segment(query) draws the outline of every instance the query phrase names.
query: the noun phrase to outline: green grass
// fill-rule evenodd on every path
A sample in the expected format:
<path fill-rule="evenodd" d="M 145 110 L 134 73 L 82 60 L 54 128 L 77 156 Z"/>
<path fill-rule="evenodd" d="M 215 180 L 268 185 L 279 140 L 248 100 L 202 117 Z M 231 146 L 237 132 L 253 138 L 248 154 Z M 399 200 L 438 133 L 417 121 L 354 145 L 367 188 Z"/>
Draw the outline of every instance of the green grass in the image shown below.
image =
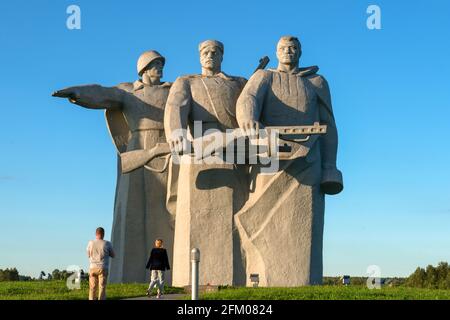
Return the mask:
<path fill-rule="evenodd" d="M 441 299 L 450 300 L 450 290 L 425 289 L 411 288 L 402 286 L 396 287 L 384 287 L 379 290 L 370 290 L 363 286 L 353 285 L 348 287 L 338 286 L 318 286 L 287 288 L 225 288 L 213 293 L 200 294 L 200 299 L 213 300 L 318 300 L 429 300 Z M 0 282 L 0 300 L 86 300 L 88 296 L 88 281 L 83 281 L 80 290 L 71 290 L 67 289 L 65 281 L 52 280 L 54 281 L 32 281 L 10 282 Z M 147 288 L 147 284 L 107 284 L 107 298 L 112 300 L 144 296 Z M 183 289 L 170 287 L 165 290 L 165 294 L 176 293 L 183 293 Z"/>
<path fill-rule="evenodd" d="M 432 300 L 441 299 L 450 300 L 450 290 L 423 289 L 404 287 L 386 287 L 370 290 L 364 286 L 310 286 L 308 287 L 282 288 L 226 288 L 213 293 L 207 293 L 200 295 L 200 299 L 213 300 L 310 300 Z"/>
<path fill-rule="evenodd" d="M 0 282 L 0 300 L 88 300 L 88 282 L 83 280 L 80 290 L 69 290 L 66 285 L 66 282 L 61 280 L 53 280 L 51 281 L 31 281 L 9 282 Z M 108 300 L 112 300 L 136 297 L 145 296 L 148 284 L 132 283 L 134 284 L 108 284 L 106 291 Z M 165 291 L 166 294 L 175 293 L 183 293 L 183 289 L 168 287 Z"/>

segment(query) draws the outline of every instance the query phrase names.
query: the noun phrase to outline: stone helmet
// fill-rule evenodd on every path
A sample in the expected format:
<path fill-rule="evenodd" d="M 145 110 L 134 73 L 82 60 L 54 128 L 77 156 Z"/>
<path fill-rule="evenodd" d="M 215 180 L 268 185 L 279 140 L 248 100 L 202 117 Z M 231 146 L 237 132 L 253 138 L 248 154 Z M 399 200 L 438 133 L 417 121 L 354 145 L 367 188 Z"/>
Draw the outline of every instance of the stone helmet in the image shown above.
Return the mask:
<path fill-rule="evenodd" d="M 158 52 L 154 50 L 143 52 L 140 56 L 137 63 L 137 71 L 140 77 L 143 73 L 146 67 L 153 61 L 160 58 L 164 66 L 165 62 L 165 58 Z"/>

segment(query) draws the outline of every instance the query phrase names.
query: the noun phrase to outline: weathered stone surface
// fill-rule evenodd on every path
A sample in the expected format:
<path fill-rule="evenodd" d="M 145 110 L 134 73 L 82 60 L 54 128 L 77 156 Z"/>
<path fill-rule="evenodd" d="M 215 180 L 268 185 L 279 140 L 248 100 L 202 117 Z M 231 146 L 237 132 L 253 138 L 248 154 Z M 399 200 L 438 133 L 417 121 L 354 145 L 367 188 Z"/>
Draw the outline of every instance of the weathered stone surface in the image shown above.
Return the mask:
<path fill-rule="evenodd" d="M 200 284 L 224 285 L 241 284 L 245 283 L 245 273 L 242 264 L 239 241 L 232 216 L 240 209 L 247 197 L 247 187 L 245 169 L 231 164 L 194 164 L 192 155 L 183 155 L 184 160 L 180 166 L 174 247 L 173 284 L 177 286 L 190 285 L 190 266 L 189 255 L 192 248 L 199 248 L 202 256 L 200 264 Z M 177 79 L 171 88 L 166 107 L 164 120 L 167 139 L 174 151 L 183 151 L 183 143 L 189 135 L 180 133 L 179 129 L 190 129 L 193 136 L 193 121 L 202 121 L 203 131 L 213 128 L 221 131 L 238 126 L 235 117 L 235 104 L 245 82 L 243 78 L 229 76 L 220 71 L 224 46 L 219 41 L 209 40 L 200 44 L 199 48 L 202 71 L 201 75 L 184 76 Z"/>
<path fill-rule="evenodd" d="M 150 148 L 166 140 L 173 153 L 182 154 L 180 166 L 170 165 L 168 172 L 156 172 L 145 166 L 128 174 L 118 174 L 112 241 L 118 256 L 111 264 L 111 282 L 141 282 L 149 279 L 144 266 L 154 238 L 164 238 L 172 265 L 174 286 L 190 286 L 191 269 L 190 254 L 192 248 L 200 248 L 200 285 L 252 285 L 249 274 L 259 274 L 259 286 L 296 286 L 322 283 L 322 258 L 325 194 L 338 194 L 343 188 L 342 175 L 336 166 L 338 137 L 328 84 L 324 77 L 318 74 L 318 66 L 300 68 L 301 45 L 297 38 L 289 36 L 280 39 L 277 46 L 278 68 L 256 71 L 248 82 L 243 78 L 226 75 L 221 69 L 224 47 L 220 41 L 206 40 L 199 45 L 202 74 L 179 77 L 172 86 L 160 82 L 164 59 L 156 52 L 148 52 L 140 57 L 137 68 L 142 80 L 107 88 L 96 85 L 67 88 L 55 94 L 87 108 L 105 109 L 109 130 L 119 153 Z M 260 128 L 268 127 L 266 132 L 283 128 L 285 134 L 314 124 L 311 130 L 322 127 L 323 133 L 311 133 L 310 140 L 294 139 L 289 140 L 281 135 L 273 141 L 287 141 L 283 152 L 278 154 L 278 164 L 268 175 L 267 166 L 226 163 L 213 156 L 206 162 L 199 163 L 187 147 L 187 142 L 205 135 L 207 130 L 214 129 L 221 135 L 228 129 L 235 129 L 236 136 L 243 140 Z M 165 160 L 157 159 L 152 162 L 152 166 L 161 168 Z M 199 131 L 194 129 L 196 121 L 202 124 Z M 137 163 L 140 167 L 147 159 Z"/>
<path fill-rule="evenodd" d="M 237 102 L 237 118 L 240 127 L 246 130 L 263 126 L 287 126 L 310 125 L 316 122 L 327 125 L 327 133 L 322 137 L 318 138 L 307 154 L 288 161 L 281 161 L 278 169 L 270 175 L 259 174 L 260 167 L 253 165 L 252 176 L 254 184 L 247 203 L 235 216 L 245 254 L 247 275 L 255 273 L 260 274 L 260 286 L 294 286 L 314 284 L 320 284 L 322 280 L 322 247 L 324 212 L 324 193 L 334 194 L 342 191 L 342 177 L 340 171 L 336 169 L 337 133 L 327 81 L 317 73 L 318 67 L 299 68 L 298 63 L 302 48 L 297 38 L 288 36 L 280 39 L 277 46 L 278 68 L 274 70 L 259 70 L 248 81 Z M 248 278 L 247 285 L 251 285 Z"/>
<path fill-rule="evenodd" d="M 109 278 L 111 282 L 143 282 L 148 281 L 149 275 L 145 267 L 147 259 L 155 239 L 160 238 L 164 239 L 164 244 L 168 251 L 170 261 L 172 261 L 173 235 L 173 217 L 166 208 L 167 172 L 162 173 L 154 172 L 145 167 L 127 174 L 120 174 L 120 157 L 118 157 L 118 169 L 112 235 L 112 243 L 116 252 L 116 256 L 111 263 Z M 108 128 L 118 153 L 141 149 L 150 149 L 157 143 L 165 142 L 163 123 L 164 109 L 171 83 L 160 83 L 165 59 L 155 51 L 149 51 L 142 54 L 137 64 L 138 72 L 142 79 L 131 83 L 122 83 L 115 87 L 105 87 L 98 85 L 91 85 L 71 87 L 55 92 L 54 96 L 69 98 L 71 102 L 90 109 L 105 109 Z M 163 164 L 163 159 L 158 159 L 152 162 L 152 166 L 160 168 Z M 172 283 L 170 271 L 166 277 L 168 284 Z"/>

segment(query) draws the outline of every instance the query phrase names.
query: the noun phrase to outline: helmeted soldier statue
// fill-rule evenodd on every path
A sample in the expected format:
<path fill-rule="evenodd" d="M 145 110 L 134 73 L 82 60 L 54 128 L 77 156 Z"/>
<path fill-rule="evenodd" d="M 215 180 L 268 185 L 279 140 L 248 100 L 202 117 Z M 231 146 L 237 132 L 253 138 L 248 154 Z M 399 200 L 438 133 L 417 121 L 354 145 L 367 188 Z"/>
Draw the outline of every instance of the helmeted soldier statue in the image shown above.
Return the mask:
<path fill-rule="evenodd" d="M 111 264 L 109 278 L 111 282 L 146 282 L 149 276 L 145 268 L 147 257 L 156 238 L 162 238 L 168 251 L 170 260 L 172 256 L 173 240 L 173 219 L 166 206 L 167 188 L 167 173 L 154 168 L 161 168 L 165 162 L 162 158 L 152 161 L 152 167 L 148 166 L 139 169 L 127 174 L 120 174 L 120 157 L 118 157 L 118 174 L 114 210 L 114 218 L 112 232 L 112 243 L 116 251 L 116 255 Z M 140 149 L 150 149 L 157 143 L 165 142 L 163 122 L 164 110 L 171 83 L 160 81 L 166 59 L 156 51 L 147 51 L 140 56 L 137 63 L 137 70 L 141 79 L 134 82 L 122 83 L 114 87 L 105 87 L 98 85 L 88 85 L 71 87 L 55 92 L 53 96 L 68 98 L 71 102 L 90 109 L 106 109 L 105 114 L 109 130 L 118 153 Z M 166 281 L 171 282 L 170 272 Z"/>
<path fill-rule="evenodd" d="M 244 169 L 233 164 L 223 163 L 218 159 L 217 163 L 194 163 L 194 157 L 185 153 L 181 158 L 178 182 L 177 214 L 175 230 L 173 271 L 173 285 L 182 286 L 190 284 L 190 250 L 195 247 L 201 250 L 200 284 L 211 284 L 222 285 L 245 284 L 245 271 L 241 262 L 240 246 L 233 220 L 233 216 L 240 208 L 247 198 L 247 183 Z M 186 151 L 186 139 L 190 136 L 179 129 L 188 129 L 191 136 L 197 138 L 208 130 L 215 129 L 221 132 L 238 126 L 235 117 L 235 103 L 246 81 L 244 78 L 229 76 L 220 70 L 224 51 L 223 43 L 215 40 L 206 40 L 199 45 L 202 74 L 179 77 L 172 86 L 166 105 L 164 123 L 167 140 L 174 152 Z M 195 132 L 194 122 L 201 123 L 201 132 Z"/>
<path fill-rule="evenodd" d="M 253 135 L 260 126 L 294 126 L 311 125 L 316 122 L 327 126 L 327 133 L 322 136 L 311 136 L 309 140 L 300 143 L 304 144 L 299 153 L 291 155 L 289 160 L 280 160 L 278 169 L 271 174 L 261 174 L 261 167 L 254 165 L 251 171 L 252 190 L 248 200 L 243 209 L 234 216 L 242 239 L 245 252 L 247 274 L 259 274 L 259 285 L 264 286 L 296 286 L 322 283 L 322 258 L 324 214 L 324 194 L 338 194 L 343 188 L 341 172 L 336 168 L 337 140 L 337 133 L 328 84 L 324 77 L 317 74 L 318 67 L 299 68 L 298 64 L 301 53 L 300 41 L 294 36 L 284 36 L 279 41 L 277 47 L 278 69 L 258 70 L 249 80 L 237 101 L 237 120 L 241 128 L 249 135 Z M 304 149 L 310 150 L 305 154 Z"/>

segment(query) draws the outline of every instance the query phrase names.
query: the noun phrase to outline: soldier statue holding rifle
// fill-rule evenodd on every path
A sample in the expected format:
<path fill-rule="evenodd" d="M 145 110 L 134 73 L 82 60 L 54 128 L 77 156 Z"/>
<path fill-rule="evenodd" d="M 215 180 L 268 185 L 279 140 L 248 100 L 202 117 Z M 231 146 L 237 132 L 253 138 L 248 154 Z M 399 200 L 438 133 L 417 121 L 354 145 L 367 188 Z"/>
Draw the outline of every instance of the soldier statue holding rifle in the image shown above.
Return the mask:
<path fill-rule="evenodd" d="M 277 46 L 278 69 L 259 70 L 250 78 L 237 101 L 236 112 L 239 125 L 249 137 L 258 134 L 259 128 L 267 126 L 306 126 L 318 123 L 326 127 L 326 134 L 305 136 L 299 132 L 299 138 L 285 137 L 280 132 L 280 142 L 284 138 L 288 149 L 280 159 L 279 168 L 271 174 L 261 174 L 262 166 L 256 164 L 252 166 L 251 175 L 252 186 L 249 198 L 244 207 L 234 216 L 245 253 L 246 274 L 259 274 L 259 285 L 264 286 L 294 286 L 320 284 L 322 280 L 322 246 L 324 215 L 324 194 L 338 194 L 343 189 L 342 176 L 336 165 L 337 143 L 337 133 L 328 85 L 323 76 L 317 74 L 318 67 L 299 68 L 301 46 L 298 38 L 291 36 L 285 36 L 280 39 Z"/>

